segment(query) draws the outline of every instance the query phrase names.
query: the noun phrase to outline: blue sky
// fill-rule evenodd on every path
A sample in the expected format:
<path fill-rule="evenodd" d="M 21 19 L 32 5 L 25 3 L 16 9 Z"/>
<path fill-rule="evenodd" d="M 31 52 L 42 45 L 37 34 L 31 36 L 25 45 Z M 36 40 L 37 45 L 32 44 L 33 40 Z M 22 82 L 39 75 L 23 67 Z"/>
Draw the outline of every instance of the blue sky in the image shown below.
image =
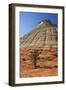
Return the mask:
<path fill-rule="evenodd" d="M 29 12 L 20 12 L 19 16 L 20 14 L 19 19 L 19 33 L 20 37 L 23 36 L 28 33 L 32 31 L 32 30 L 38 23 L 39 22 L 42 20 L 47 19 L 51 20 L 51 22 L 57 25 L 58 23 L 58 15 L 57 14 L 49 13 L 43 13 Z"/>

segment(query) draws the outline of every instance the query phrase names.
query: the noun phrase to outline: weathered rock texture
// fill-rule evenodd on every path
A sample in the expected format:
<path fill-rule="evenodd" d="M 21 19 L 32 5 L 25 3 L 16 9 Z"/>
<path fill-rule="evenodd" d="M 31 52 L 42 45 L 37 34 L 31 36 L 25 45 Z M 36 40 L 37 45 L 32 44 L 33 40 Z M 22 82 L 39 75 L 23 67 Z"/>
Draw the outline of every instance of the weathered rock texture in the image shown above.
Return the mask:
<path fill-rule="evenodd" d="M 43 20 L 45 21 L 42 21 L 39 23 L 38 24 L 32 31 L 32 32 L 29 33 L 22 37 L 20 37 L 20 77 L 30 77 L 45 76 L 57 76 L 58 74 L 58 66 L 57 51 L 57 44 L 58 40 L 57 35 L 58 31 L 57 26 L 51 23 L 51 21 L 47 20 Z M 36 62 L 36 69 L 34 69 L 32 57 L 31 56 L 34 50 L 37 50 L 39 54 Z"/>
<path fill-rule="evenodd" d="M 32 47 L 30 48 L 40 47 L 44 47 L 42 48 L 49 47 L 57 47 L 57 26 L 53 24 L 48 20 L 44 20 L 46 21 L 42 21 L 32 30 L 33 31 L 29 33 L 23 37 L 20 38 L 20 46 L 21 48 L 25 48 L 30 47 L 28 48 Z"/>

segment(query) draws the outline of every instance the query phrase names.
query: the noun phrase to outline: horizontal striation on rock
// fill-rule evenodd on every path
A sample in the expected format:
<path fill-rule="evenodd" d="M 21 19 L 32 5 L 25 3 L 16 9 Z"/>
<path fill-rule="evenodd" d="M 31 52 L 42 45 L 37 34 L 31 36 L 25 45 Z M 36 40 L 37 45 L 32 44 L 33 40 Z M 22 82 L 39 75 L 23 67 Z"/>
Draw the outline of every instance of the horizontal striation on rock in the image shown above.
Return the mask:
<path fill-rule="evenodd" d="M 57 26 L 51 23 L 51 21 L 45 20 L 46 21 L 42 21 L 32 30 L 33 31 L 27 34 L 22 37 L 20 37 L 20 48 L 25 48 L 30 47 L 28 48 L 32 47 L 31 48 L 41 47 L 45 48 L 46 47 L 57 47 L 58 36 L 57 33 L 58 35 L 58 30 Z"/>

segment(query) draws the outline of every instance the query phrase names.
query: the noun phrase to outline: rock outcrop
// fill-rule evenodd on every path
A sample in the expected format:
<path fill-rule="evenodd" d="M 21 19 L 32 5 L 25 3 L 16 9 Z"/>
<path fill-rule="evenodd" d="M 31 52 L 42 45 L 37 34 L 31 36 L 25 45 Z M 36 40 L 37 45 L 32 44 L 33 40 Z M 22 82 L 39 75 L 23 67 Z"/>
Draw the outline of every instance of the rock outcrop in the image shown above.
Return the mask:
<path fill-rule="evenodd" d="M 41 48 L 50 47 L 57 47 L 57 39 L 58 41 L 57 35 L 58 29 L 57 31 L 57 26 L 53 24 L 50 20 L 42 20 L 44 21 L 40 21 L 37 25 L 31 32 L 27 34 L 22 37 L 20 37 L 20 48 L 36 48 L 36 47 L 40 48 L 43 47 Z"/>

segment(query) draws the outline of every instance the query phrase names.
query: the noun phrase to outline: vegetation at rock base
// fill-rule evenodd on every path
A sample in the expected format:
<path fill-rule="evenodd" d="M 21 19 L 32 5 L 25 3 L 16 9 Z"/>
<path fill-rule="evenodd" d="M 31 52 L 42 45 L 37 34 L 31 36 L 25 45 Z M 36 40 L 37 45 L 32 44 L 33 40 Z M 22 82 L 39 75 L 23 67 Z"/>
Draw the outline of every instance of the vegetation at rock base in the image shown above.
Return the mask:
<path fill-rule="evenodd" d="M 34 50 L 31 55 L 32 60 L 34 68 L 35 70 L 37 66 L 36 67 L 37 61 L 39 54 L 37 50 Z"/>

